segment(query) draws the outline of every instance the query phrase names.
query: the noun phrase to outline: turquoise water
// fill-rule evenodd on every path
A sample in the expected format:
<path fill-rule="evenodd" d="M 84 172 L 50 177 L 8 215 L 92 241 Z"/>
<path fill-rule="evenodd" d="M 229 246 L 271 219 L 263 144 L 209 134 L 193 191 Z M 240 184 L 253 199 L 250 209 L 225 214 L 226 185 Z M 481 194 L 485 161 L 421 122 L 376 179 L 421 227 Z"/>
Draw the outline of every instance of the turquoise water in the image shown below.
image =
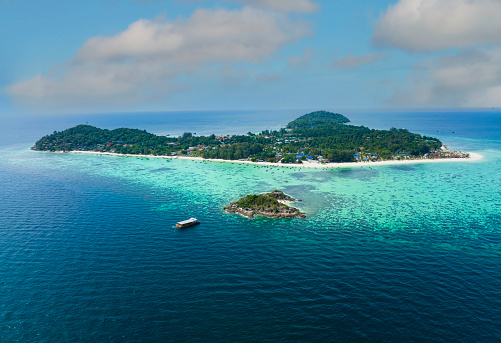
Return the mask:
<path fill-rule="evenodd" d="M 484 154 L 482 161 L 318 170 L 271 167 L 197 161 L 32 152 L 28 149 L 35 139 L 68 123 L 57 120 L 11 124 L 0 139 L 2 214 L 0 220 L 0 277 L 0 339 L 7 341 L 340 341 L 499 341 L 501 333 L 497 323 L 501 321 L 501 157 L 501 117 L 498 113 L 465 113 L 377 114 L 352 113 L 347 116 L 370 127 L 383 127 L 386 122 L 426 134 L 436 133 L 449 147 Z M 179 134 L 189 121 L 192 131 L 205 134 L 223 128 L 229 133 L 233 124 L 237 133 L 259 130 L 259 124 L 274 128 L 286 123 L 294 113 L 276 112 L 272 117 L 267 113 L 194 113 L 173 118 L 165 114 L 126 116 L 119 125 L 144 128 L 154 132 Z M 224 213 L 221 206 L 244 195 L 279 189 L 303 201 L 296 204 L 308 218 L 291 220 L 249 219 Z M 186 230 L 171 229 L 175 222 L 195 215 L 203 224 Z M 104 127 L 112 127 L 116 117 L 91 118 Z"/>

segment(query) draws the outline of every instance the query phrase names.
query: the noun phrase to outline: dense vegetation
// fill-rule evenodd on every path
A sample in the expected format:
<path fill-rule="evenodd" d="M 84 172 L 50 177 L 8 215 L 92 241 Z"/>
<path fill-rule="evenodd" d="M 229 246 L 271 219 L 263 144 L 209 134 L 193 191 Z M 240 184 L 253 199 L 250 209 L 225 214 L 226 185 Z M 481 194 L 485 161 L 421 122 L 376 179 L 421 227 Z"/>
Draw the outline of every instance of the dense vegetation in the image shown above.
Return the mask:
<path fill-rule="evenodd" d="M 274 192 L 260 194 L 256 195 L 248 195 L 242 198 L 235 202 L 236 205 L 242 208 L 256 209 L 265 210 L 272 210 L 276 212 L 278 208 L 282 208 L 287 209 L 290 207 L 278 201 L 280 200 L 285 201 L 295 201 L 295 200 L 281 191 L 277 190 L 272 191 Z"/>
<path fill-rule="evenodd" d="M 234 203 L 241 208 L 247 208 L 251 209 L 264 211 L 265 210 L 271 210 L 277 212 L 279 207 L 289 208 L 288 206 L 279 202 L 276 198 L 268 194 L 261 194 L 257 195 L 247 195 L 246 197 L 242 198 Z"/>
<path fill-rule="evenodd" d="M 160 155 L 184 155 L 231 160 L 246 159 L 256 161 L 267 161 L 287 163 L 296 163 L 306 159 L 324 162 L 349 162 L 359 160 L 380 160 L 422 157 L 438 150 L 443 145 L 438 139 L 414 134 L 404 129 L 376 130 L 361 126 L 346 125 L 350 120 L 341 114 L 319 111 L 304 115 L 291 122 L 284 128 L 272 131 L 266 130 L 258 134 L 249 133 L 245 135 L 221 136 L 195 136 L 188 132 L 178 137 L 157 136 L 143 130 L 122 128 L 112 130 L 102 129 L 87 125 L 81 125 L 43 137 L 35 143 L 34 149 L 46 151 L 86 151 L 111 152 L 125 154 Z"/>
<path fill-rule="evenodd" d="M 281 191 L 276 190 L 270 193 L 265 193 L 257 195 L 249 195 L 229 204 L 229 205 L 223 208 L 230 213 L 238 213 L 252 219 L 256 215 L 275 218 L 304 218 L 305 214 L 293 207 L 288 206 L 280 201 L 297 201 Z"/>

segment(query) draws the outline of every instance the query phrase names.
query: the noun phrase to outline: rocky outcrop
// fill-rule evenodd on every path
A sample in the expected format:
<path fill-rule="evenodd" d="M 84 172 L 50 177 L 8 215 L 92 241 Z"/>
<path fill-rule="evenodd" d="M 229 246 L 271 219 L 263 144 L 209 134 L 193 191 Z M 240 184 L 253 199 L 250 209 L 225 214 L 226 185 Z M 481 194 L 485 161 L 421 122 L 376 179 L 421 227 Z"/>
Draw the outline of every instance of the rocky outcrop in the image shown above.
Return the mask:
<path fill-rule="evenodd" d="M 299 199 L 295 199 L 291 197 L 283 192 L 278 190 L 275 190 L 269 193 L 265 193 L 265 194 L 273 197 L 280 201 L 293 202 L 298 201 L 302 201 Z"/>
<path fill-rule="evenodd" d="M 296 208 L 284 204 L 283 202 L 290 202 L 299 201 L 279 191 L 275 190 L 274 192 L 255 195 L 249 195 L 236 201 L 231 203 L 223 209 L 229 213 L 237 213 L 242 215 L 251 219 L 255 216 L 260 216 L 272 218 L 302 218 L 306 217 L 305 214 L 300 211 Z"/>

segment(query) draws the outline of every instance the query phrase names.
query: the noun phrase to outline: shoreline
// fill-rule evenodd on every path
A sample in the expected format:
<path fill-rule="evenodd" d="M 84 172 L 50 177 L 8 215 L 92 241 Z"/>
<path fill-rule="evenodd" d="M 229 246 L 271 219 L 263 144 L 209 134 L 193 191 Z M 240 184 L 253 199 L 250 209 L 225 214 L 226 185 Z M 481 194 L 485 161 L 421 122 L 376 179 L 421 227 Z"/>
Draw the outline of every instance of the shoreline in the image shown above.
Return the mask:
<path fill-rule="evenodd" d="M 68 152 L 55 152 L 58 153 L 89 154 L 94 155 L 104 155 L 124 157 L 147 158 L 179 159 L 199 161 L 226 163 L 236 163 L 262 166 L 285 167 L 305 168 L 316 169 L 327 169 L 346 168 L 379 166 L 430 163 L 461 162 L 470 162 L 482 160 L 484 156 L 477 153 L 469 152 L 469 158 L 453 158 L 431 159 L 420 159 L 398 160 L 377 161 L 357 162 L 333 163 L 325 163 L 307 162 L 300 164 L 285 164 L 269 162 L 257 162 L 237 160 L 209 159 L 205 159 L 201 157 L 177 156 L 164 156 L 146 155 L 124 154 L 104 152 L 86 151 L 70 151 Z"/>

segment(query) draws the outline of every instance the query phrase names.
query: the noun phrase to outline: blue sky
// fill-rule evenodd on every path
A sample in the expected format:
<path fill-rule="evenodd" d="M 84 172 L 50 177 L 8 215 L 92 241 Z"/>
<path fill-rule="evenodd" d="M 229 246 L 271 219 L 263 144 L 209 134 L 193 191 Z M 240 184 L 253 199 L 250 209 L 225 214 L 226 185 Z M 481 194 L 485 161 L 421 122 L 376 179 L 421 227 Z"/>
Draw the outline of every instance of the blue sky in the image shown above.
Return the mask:
<path fill-rule="evenodd" d="M 497 0 L 233 0 L 218 1 L 202 0 L 169 1 L 151 0 L 91 0 L 83 1 L 51 0 L 40 2 L 21 0 L 0 0 L 1 59 L 0 70 L 0 115 L 190 110 L 279 109 L 331 109 L 499 107 L 501 103 L 501 3 Z"/>

